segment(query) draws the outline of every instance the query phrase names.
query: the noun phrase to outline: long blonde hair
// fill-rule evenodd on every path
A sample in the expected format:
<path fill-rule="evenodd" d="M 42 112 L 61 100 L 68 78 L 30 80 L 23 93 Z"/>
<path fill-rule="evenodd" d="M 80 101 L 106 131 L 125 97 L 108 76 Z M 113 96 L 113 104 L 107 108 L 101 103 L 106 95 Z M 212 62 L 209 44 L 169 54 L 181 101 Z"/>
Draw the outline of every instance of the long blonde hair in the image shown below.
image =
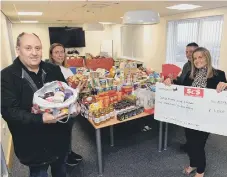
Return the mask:
<path fill-rule="evenodd" d="M 53 49 L 58 46 L 64 47 L 63 48 L 65 53 L 65 48 L 62 44 L 58 43 L 54 43 L 50 46 L 49 53 L 49 58 L 52 64 L 53 62 L 55 65 L 55 62 L 53 58 L 52 57 Z M 66 58 L 65 56 L 62 66 L 67 67 L 67 63 Z"/>
<path fill-rule="evenodd" d="M 207 64 L 207 78 L 210 78 L 214 76 L 214 69 L 212 65 L 212 61 L 210 53 L 206 48 L 202 47 L 197 47 L 199 48 L 195 49 L 192 55 L 191 68 L 190 78 L 193 79 L 195 78 L 195 76 L 197 69 L 194 64 L 194 59 L 195 61 L 194 54 L 197 52 L 201 52 L 204 57 L 205 57 Z"/>

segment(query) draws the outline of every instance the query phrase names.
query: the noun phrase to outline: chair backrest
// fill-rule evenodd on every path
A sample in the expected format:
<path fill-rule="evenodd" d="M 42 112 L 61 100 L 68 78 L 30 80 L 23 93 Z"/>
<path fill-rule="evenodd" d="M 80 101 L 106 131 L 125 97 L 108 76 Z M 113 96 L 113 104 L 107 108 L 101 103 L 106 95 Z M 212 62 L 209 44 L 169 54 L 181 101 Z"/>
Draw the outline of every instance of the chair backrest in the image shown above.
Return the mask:
<path fill-rule="evenodd" d="M 165 78 L 170 76 L 174 78 L 176 78 L 181 71 L 181 68 L 175 65 L 171 64 L 163 64 L 162 67 L 162 76 Z"/>

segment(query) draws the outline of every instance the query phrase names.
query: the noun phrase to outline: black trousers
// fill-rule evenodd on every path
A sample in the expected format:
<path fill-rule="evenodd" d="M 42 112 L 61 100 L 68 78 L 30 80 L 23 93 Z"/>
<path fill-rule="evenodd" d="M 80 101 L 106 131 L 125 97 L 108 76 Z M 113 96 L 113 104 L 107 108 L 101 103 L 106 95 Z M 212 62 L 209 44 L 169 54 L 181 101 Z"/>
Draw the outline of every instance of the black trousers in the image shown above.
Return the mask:
<path fill-rule="evenodd" d="M 71 153 L 72 151 L 72 141 L 73 137 L 72 134 L 73 128 L 75 121 L 75 117 L 71 117 L 69 121 L 71 122 L 69 124 L 71 132 L 70 134 L 70 138 L 69 151 L 67 152 Z"/>
<path fill-rule="evenodd" d="M 48 164 L 37 166 L 29 166 L 30 174 L 30 176 L 28 177 L 48 177 L 48 173 L 47 171 L 50 165 L 51 169 L 51 171 L 52 177 L 66 177 L 66 157 L 62 157 L 64 158 L 60 158 L 54 162 L 50 164 Z"/>
<path fill-rule="evenodd" d="M 187 152 L 190 160 L 190 166 L 192 167 L 196 167 L 197 169 L 197 173 L 202 174 L 200 173 L 204 173 L 206 165 L 206 159 L 205 150 L 205 146 L 209 135 L 210 134 L 205 132 L 189 129 L 185 128 L 185 133 L 187 142 L 186 144 L 187 148 Z"/>

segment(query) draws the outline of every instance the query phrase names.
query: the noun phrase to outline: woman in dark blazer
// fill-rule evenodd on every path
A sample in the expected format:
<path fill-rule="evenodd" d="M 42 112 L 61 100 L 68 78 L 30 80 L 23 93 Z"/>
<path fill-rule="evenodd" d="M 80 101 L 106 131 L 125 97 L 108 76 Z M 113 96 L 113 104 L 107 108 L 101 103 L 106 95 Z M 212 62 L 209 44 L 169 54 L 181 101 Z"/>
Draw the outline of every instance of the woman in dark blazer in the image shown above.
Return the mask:
<path fill-rule="evenodd" d="M 226 81 L 225 72 L 213 68 L 212 65 L 210 52 L 206 48 L 200 47 L 193 52 L 192 57 L 192 70 L 187 75 L 184 80 L 182 85 L 187 86 L 198 87 L 203 88 L 216 89 L 218 93 L 224 90 L 227 89 L 227 85 Z M 195 177 L 203 177 L 206 165 L 205 146 L 207 140 L 210 133 L 189 129 L 185 129 L 186 136 L 187 142 L 188 155 L 190 160 L 190 165 L 184 169 L 184 173 L 188 175 L 195 171 L 196 171 Z M 167 85 L 171 85 L 169 78 L 163 82 Z"/>

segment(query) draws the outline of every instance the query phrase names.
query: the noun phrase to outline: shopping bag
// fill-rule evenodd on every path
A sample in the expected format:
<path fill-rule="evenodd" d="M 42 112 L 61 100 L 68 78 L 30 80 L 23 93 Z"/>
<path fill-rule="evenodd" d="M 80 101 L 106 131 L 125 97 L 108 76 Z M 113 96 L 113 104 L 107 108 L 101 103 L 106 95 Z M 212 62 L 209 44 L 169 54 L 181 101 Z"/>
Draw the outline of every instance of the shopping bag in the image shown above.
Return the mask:
<path fill-rule="evenodd" d="M 62 111 L 66 111 L 68 115 L 67 121 L 64 122 L 67 122 L 70 116 L 70 114 L 72 114 L 76 112 L 76 106 L 75 106 L 78 96 L 78 91 L 72 88 L 65 83 L 64 82 L 56 81 L 52 81 L 54 82 L 46 83 L 41 89 L 37 90 L 34 94 L 33 101 L 32 113 L 38 114 L 39 113 L 46 113 L 44 112 L 50 113 L 57 117 Z M 45 99 L 44 100 L 44 95 L 47 93 L 55 93 L 58 91 L 65 92 L 64 102 L 55 102 Z M 66 100 L 67 93 L 66 92 L 70 93 L 70 97 L 69 94 Z M 58 121 L 61 122 L 63 121 Z"/>

